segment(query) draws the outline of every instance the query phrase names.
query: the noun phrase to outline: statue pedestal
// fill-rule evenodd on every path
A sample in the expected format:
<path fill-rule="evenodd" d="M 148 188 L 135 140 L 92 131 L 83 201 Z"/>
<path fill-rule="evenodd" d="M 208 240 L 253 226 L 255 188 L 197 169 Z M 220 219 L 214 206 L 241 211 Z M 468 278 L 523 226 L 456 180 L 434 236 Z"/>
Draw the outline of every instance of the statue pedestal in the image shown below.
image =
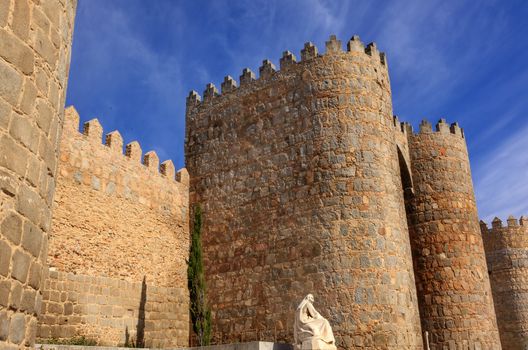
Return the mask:
<path fill-rule="evenodd" d="M 329 344 L 317 338 L 312 338 L 302 342 L 301 350 L 335 350 L 337 349 L 335 345 L 336 344 Z"/>

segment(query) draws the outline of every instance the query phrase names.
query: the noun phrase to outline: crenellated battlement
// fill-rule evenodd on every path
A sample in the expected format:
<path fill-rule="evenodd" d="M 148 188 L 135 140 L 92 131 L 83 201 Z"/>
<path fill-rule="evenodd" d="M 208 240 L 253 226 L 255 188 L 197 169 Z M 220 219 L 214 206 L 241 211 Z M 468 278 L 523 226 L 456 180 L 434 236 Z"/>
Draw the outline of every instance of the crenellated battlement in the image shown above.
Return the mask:
<path fill-rule="evenodd" d="M 528 219 L 526 216 L 522 216 L 518 219 L 511 215 L 507 219 L 505 224 L 500 218 L 495 217 L 492 221 L 490 226 L 482 220 L 480 222 L 481 231 L 486 249 L 487 252 L 503 249 L 512 248 L 523 248 L 528 249 Z"/>
<path fill-rule="evenodd" d="M 298 62 L 296 57 L 291 51 L 284 51 L 282 57 L 279 59 L 280 67 L 279 71 L 269 59 L 264 59 L 259 69 L 259 78 L 248 68 L 244 68 L 239 78 L 239 84 L 230 76 L 226 76 L 221 85 L 221 93 L 213 83 L 208 83 L 203 93 L 203 100 L 197 91 L 191 90 L 187 98 L 187 112 L 198 106 L 211 103 L 222 100 L 222 97 L 238 92 L 246 93 L 258 89 L 267 82 L 280 79 L 308 62 L 334 55 L 346 55 L 357 56 L 360 54 L 371 63 L 377 64 L 387 71 L 387 62 L 386 55 L 378 50 L 375 43 L 371 43 L 365 46 L 361 41 L 358 35 L 354 35 L 347 43 L 346 50 L 343 50 L 342 42 L 335 35 L 331 35 L 329 39 L 325 44 L 326 53 L 320 55 L 317 48 L 312 42 L 305 43 L 304 47 L 301 51 L 301 60 Z M 297 70 L 301 72 L 302 68 Z"/>
<path fill-rule="evenodd" d="M 174 165 L 171 160 L 166 160 L 160 164 L 159 158 L 156 152 L 152 150 L 143 155 L 141 147 L 138 141 L 133 141 L 125 145 L 125 151 L 123 154 L 123 147 L 124 141 L 119 131 L 115 130 L 104 135 L 104 143 L 102 142 L 104 130 L 97 118 L 92 119 L 84 123 L 82 131 L 79 131 L 80 118 L 78 113 L 74 106 L 70 106 L 65 109 L 65 129 L 78 132 L 79 135 L 84 137 L 89 142 L 93 144 L 99 144 L 107 149 L 108 151 L 120 154 L 132 161 L 138 162 L 144 166 L 146 171 L 159 174 L 169 180 L 180 182 L 189 176 L 183 176 L 179 173 L 187 172 L 185 168 L 175 171 Z M 182 184 L 188 185 L 187 182 Z"/>
<path fill-rule="evenodd" d="M 393 124 L 396 129 L 409 136 L 417 136 L 421 134 L 426 134 L 426 135 L 435 133 L 444 134 L 451 134 L 460 136 L 461 138 L 465 138 L 464 131 L 459 125 L 458 122 L 450 123 L 452 124 L 447 123 L 446 119 L 442 118 L 435 125 L 434 131 L 432 124 L 426 119 L 422 120 L 419 126 L 418 132 L 415 133 L 413 127 L 410 123 L 406 122 L 400 122 L 398 116 L 393 116 Z"/>

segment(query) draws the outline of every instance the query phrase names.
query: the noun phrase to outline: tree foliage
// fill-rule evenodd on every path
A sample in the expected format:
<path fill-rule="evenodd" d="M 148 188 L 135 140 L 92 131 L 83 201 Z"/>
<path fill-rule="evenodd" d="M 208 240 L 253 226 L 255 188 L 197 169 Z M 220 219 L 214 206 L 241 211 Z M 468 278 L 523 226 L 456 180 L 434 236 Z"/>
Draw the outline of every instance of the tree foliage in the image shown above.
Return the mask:
<path fill-rule="evenodd" d="M 200 206 L 196 205 L 194 212 L 193 228 L 191 236 L 191 244 L 187 271 L 188 279 L 188 287 L 190 294 L 190 310 L 193 329 L 197 336 L 199 346 L 205 346 L 210 344 L 211 332 L 211 312 L 207 302 L 206 289 L 201 241 L 202 213 Z"/>

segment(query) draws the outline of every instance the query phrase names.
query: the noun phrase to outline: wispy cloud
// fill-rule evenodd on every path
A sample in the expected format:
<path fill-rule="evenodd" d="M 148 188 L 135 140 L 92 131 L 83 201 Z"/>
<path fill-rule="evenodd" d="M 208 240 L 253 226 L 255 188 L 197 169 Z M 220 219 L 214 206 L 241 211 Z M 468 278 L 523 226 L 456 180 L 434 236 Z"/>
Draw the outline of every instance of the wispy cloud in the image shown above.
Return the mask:
<path fill-rule="evenodd" d="M 490 222 L 495 215 L 503 219 L 512 214 L 518 216 L 524 214 L 528 214 L 528 147 L 528 123 L 527 123 L 519 128 L 517 132 L 505 139 L 502 143 L 475 167 L 474 172 L 476 195 L 479 206 L 479 214 L 485 221 Z"/>
<path fill-rule="evenodd" d="M 526 146 L 521 129 L 526 134 L 528 107 L 528 72 L 525 67 L 528 54 L 527 27 L 528 7 L 521 1 L 488 0 L 477 4 L 473 1 L 411 0 L 372 1 L 366 0 L 274 0 L 232 1 L 227 0 L 175 2 L 168 0 L 146 1 L 134 0 L 92 0 L 79 2 L 75 33 L 68 101 L 79 106 L 82 119 L 100 115 L 105 129 L 118 128 L 128 142 L 137 137 L 145 150 L 156 149 L 162 159 L 172 158 L 178 166 L 183 166 L 185 96 L 190 89 L 202 90 L 210 81 L 218 86 L 227 73 L 237 79 L 245 66 L 257 72 L 263 58 L 270 58 L 277 66 L 283 50 L 290 50 L 298 56 L 305 41 L 313 41 L 322 52 L 329 34 L 337 34 L 344 44 L 352 34 L 359 34 L 365 42 L 376 41 L 380 50 L 387 52 L 392 86 L 394 112 L 404 120 L 415 123 L 420 119 L 446 117 L 450 121 L 458 121 L 466 129 L 479 208 L 483 217 L 509 214 L 520 215 L 525 208 L 526 186 L 522 182 L 526 172 Z"/>

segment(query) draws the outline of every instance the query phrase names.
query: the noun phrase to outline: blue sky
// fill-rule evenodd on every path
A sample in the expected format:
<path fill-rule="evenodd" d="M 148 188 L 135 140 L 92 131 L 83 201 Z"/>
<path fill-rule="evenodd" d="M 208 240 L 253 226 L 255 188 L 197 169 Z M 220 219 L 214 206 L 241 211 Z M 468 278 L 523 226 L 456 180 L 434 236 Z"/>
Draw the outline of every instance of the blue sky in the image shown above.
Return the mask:
<path fill-rule="evenodd" d="M 458 121 L 465 131 L 470 153 L 475 189 L 480 216 L 488 222 L 496 215 L 505 220 L 510 213 L 517 217 L 528 212 L 528 5 L 526 1 L 397 0 L 393 1 L 279 0 L 212 0 L 208 1 L 158 0 L 79 0 L 75 29 L 67 104 L 76 106 L 83 122 L 97 116 L 107 133 L 117 128 L 123 136 L 125 143 L 138 139 L 144 152 L 155 149 L 161 160 L 172 159 L 178 169 L 184 166 L 183 150 L 185 98 L 190 89 L 201 92 L 209 81 L 218 87 L 226 74 L 237 79 L 245 66 L 257 72 L 263 59 L 268 58 L 277 65 L 283 50 L 290 50 L 299 58 L 304 42 L 313 41 L 322 52 L 329 34 L 336 34 L 344 43 L 355 33 L 366 43 L 375 40 L 379 49 L 387 53 L 391 78 L 394 114 L 416 126 L 424 117 L 435 123 L 442 116 L 450 122 Z"/>

